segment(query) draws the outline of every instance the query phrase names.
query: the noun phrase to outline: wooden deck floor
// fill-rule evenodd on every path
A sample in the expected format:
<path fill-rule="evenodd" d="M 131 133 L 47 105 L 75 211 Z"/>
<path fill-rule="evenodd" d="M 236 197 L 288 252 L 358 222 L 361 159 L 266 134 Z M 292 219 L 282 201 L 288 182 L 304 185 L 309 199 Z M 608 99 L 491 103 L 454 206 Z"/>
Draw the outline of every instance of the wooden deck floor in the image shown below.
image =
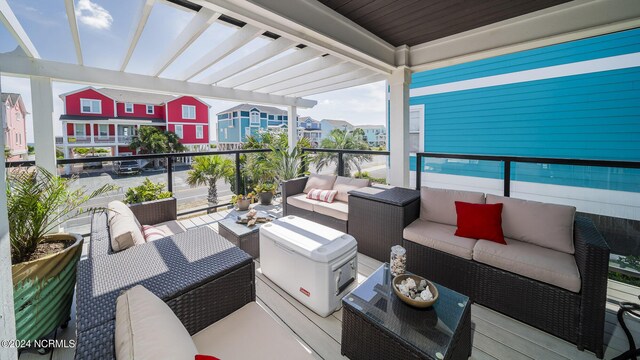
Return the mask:
<path fill-rule="evenodd" d="M 471 358 L 480 360 L 489 359 L 548 359 L 552 360 L 577 359 L 596 359 L 592 353 L 578 351 L 574 345 L 482 306 L 472 304 L 473 353 Z M 258 303 L 266 309 L 276 321 L 290 330 L 291 334 L 308 347 L 319 359 L 344 359 L 340 352 L 342 309 L 325 318 L 320 317 L 291 297 L 262 274 L 257 260 L 256 265 L 256 283 Z M 628 349 L 627 339 L 617 322 L 616 313 L 619 301 L 632 301 L 636 303 L 640 288 L 609 280 L 605 335 L 605 359 L 611 359 Z M 74 353 L 73 349 L 58 349 L 46 355 L 40 355 L 31 351 L 26 351 L 20 356 L 20 360 L 72 360 Z M 218 213 L 182 220 L 186 227 L 208 226 L 217 231 L 217 221 L 225 217 L 226 213 Z M 379 266 L 380 262 L 359 253 L 359 274 L 358 281 L 361 282 Z M 73 321 L 67 329 L 57 331 L 56 339 L 75 339 L 75 325 Z M 640 322 L 629 318 L 628 323 L 636 339 L 640 339 Z"/>

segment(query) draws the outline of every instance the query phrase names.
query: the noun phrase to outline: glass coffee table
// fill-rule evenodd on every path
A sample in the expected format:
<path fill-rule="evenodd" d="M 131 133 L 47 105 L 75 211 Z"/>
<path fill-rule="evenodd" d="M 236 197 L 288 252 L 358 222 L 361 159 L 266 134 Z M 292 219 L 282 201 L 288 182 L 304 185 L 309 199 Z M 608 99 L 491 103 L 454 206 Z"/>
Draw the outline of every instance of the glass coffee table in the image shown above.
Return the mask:
<path fill-rule="evenodd" d="M 343 317 L 341 353 L 352 360 L 363 359 L 468 359 L 471 354 L 471 335 L 470 302 L 468 297 L 438 284 L 433 284 L 438 288 L 439 298 L 432 307 L 425 309 L 414 308 L 401 301 L 395 294 L 392 287 L 392 276 L 389 270 L 389 266 L 386 262 L 366 280 L 343 298 Z"/>

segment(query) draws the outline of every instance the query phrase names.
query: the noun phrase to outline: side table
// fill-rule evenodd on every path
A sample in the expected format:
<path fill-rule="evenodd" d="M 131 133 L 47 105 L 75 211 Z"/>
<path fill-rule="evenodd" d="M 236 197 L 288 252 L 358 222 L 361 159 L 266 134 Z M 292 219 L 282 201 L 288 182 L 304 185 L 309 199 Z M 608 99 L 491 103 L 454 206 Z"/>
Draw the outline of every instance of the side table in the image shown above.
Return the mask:
<path fill-rule="evenodd" d="M 358 241 L 358 252 L 384 262 L 389 262 L 390 248 L 394 245 L 402 245 L 403 229 L 419 216 L 420 202 L 420 192 L 416 190 L 398 187 L 378 186 L 373 186 L 350 191 L 349 202 L 348 233 Z"/>

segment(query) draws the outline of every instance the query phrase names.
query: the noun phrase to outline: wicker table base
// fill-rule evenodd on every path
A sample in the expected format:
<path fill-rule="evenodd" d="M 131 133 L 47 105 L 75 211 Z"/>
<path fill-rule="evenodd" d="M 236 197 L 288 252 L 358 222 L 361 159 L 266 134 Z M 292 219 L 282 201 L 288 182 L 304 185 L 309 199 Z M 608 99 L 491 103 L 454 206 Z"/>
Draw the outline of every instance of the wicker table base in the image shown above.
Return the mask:
<path fill-rule="evenodd" d="M 235 245 L 246 252 L 255 259 L 259 258 L 259 231 L 254 231 L 250 232 L 240 235 L 231 230 L 225 225 L 224 221 L 220 221 L 218 227 L 219 225 L 219 234 L 223 237 L 230 241 Z"/>

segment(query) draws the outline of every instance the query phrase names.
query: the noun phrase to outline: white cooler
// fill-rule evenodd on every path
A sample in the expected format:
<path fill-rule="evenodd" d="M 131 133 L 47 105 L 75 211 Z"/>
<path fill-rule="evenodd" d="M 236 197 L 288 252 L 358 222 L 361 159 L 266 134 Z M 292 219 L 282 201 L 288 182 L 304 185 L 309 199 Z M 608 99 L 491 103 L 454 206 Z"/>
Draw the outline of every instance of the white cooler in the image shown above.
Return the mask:
<path fill-rule="evenodd" d="M 341 298 L 349 286 L 357 281 L 357 242 L 352 236 L 305 219 L 294 216 L 288 216 L 260 226 L 260 266 L 263 274 L 296 299 L 319 315 L 325 317 L 341 307 Z"/>

